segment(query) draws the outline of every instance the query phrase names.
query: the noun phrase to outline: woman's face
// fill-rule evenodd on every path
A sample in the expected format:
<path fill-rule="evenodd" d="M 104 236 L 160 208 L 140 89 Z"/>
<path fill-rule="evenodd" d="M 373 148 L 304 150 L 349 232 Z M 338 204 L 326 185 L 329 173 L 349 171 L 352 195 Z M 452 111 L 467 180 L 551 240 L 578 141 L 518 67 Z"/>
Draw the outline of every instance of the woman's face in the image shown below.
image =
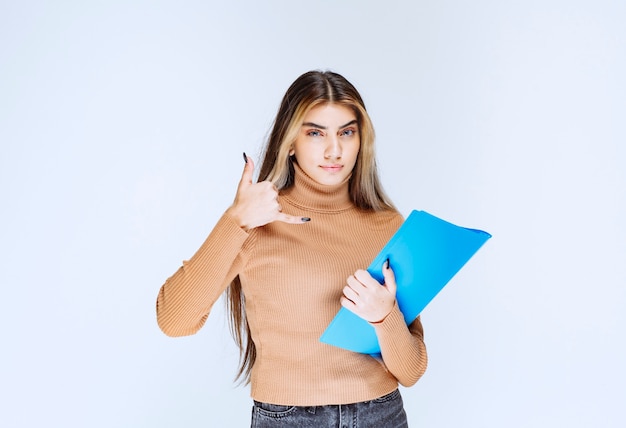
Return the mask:
<path fill-rule="evenodd" d="M 319 184 L 330 185 L 341 183 L 352 173 L 360 147 L 360 138 L 356 114 L 351 108 L 342 105 L 331 103 L 319 105 L 311 109 L 305 117 L 299 133 L 289 153 L 295 156 L 298 164 L 306 174 Z"/>

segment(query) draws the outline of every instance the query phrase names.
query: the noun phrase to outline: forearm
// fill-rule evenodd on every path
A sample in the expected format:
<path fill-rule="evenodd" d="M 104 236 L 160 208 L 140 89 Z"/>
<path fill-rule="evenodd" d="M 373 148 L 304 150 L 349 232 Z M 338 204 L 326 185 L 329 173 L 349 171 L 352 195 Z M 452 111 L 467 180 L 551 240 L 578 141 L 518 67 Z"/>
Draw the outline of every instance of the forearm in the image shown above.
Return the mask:
<path fill-rule="evenodd" d="M 241 268 L 241 260 L 239 256 L 245 241 L 249 235 L 238 226 L 228 215 L 224 215 L 218 222 L 203 244 L 189 261 L 185 261 L 175 274 L 168 278 L 160 290 L 156 301 L 157 322 L 162 331 L 169 336 L 181 336 L 194 334 L 203 326 L 213 305 Z"/>
<path fill-rule="evenodd" d="M 398 380 L 404 386 L 410 386 L 416 383 L 426 370 L 427 364 L 427 353 L 423 338 L 423 331 L 419 317 L 408 328 L 396 302 L 390 314 L 380 323 L 373 324 L 380 344 L 382 357 L 387 368 Z"/>

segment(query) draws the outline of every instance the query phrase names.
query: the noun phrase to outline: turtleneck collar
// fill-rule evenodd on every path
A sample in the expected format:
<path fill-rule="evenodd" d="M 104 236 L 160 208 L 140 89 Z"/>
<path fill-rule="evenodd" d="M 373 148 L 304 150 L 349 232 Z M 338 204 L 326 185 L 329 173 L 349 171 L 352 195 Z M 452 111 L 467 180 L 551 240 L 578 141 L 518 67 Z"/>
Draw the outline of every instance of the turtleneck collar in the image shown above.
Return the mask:
<path fill-rule="evenodd" d="M 349 195 L 349 177 L 339 184 L 333 185 L 327 185 L 319 184 L 310 177 L 294 162 L 294 168 L 295 172 L 294 181 L 294 185 L 289 188 L 282 191 L 282 197 L 286 198 L 291 201 L 294 205 L 313 211 L 323 211 L 328 212 L 345 210 L 354 206 Z"/>

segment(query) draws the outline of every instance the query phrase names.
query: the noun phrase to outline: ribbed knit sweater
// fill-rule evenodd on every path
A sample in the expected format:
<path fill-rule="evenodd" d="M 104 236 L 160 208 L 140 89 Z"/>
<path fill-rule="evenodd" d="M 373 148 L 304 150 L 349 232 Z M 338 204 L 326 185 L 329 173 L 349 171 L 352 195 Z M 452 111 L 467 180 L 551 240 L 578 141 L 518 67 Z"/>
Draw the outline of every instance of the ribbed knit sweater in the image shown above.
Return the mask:
<path fill-rule="evenodd" d="M 227 213 L 223 215 L 198 251 L 161 287 L 157 300 L 157 321 L 164 333 L 171 336 L 182 336 L 196 333 L 204 324 L 213 305 L 235 276 L 239 275 L 245 297 L 247 317 L 258 356 L 251 372 L 251 395 L 254 400 L 275 404 L 308 406 L 352 403 L 374 399 L 393 391 L 400 383 L 406 386 L 414 384 L 424 373 L 428 361 L 419 318 L 407 327 L 397 304 L 383 322 L 373 324 L 381 346 L 382 361 L 369 356 L 345 350 L 319 342 L 320 336 L 341 307 L 340 298 L 348 277 L 358 269 L 365 269 L 403 221 L 402 215 L 393 211 L 374 212 L 357 209 L 349 198 L 347 180 L 339 185 L 327 186 L 316 183 L 296 166 L 295 184 L 281 193 L 279 199 L 283 212 L 293 215 L 311 217 L 311 222 L 298 225 L 275 222 L 247 231 L 241 229 Z"/>

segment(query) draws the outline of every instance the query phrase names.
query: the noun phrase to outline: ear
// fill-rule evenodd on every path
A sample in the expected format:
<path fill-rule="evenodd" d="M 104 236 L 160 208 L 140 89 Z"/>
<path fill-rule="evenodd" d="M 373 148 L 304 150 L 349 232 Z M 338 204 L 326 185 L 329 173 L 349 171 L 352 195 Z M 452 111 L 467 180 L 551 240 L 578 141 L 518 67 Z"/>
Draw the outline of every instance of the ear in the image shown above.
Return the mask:
<path fill-rule="evenodd" d="M 295 153 L 295 151 L 293 147 L 291 147 L 288 154 L 290 155 L 288 156 L 293 156 Z"/>

